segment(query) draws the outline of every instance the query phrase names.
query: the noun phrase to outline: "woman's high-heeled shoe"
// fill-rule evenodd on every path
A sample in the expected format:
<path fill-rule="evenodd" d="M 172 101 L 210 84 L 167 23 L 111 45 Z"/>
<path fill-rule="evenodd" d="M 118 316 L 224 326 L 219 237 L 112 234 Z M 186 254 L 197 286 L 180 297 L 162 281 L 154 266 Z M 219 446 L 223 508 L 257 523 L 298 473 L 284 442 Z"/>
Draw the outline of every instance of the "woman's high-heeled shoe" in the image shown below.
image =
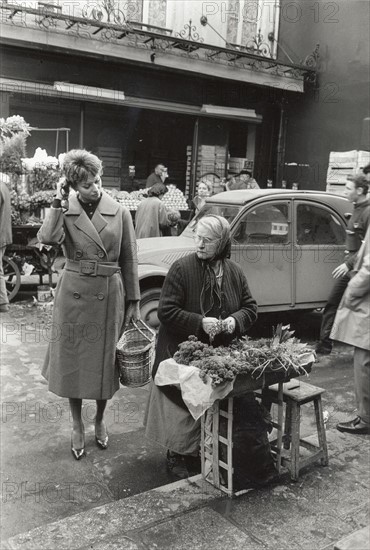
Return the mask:
<path fill-rule="evenodd" d="M 95 440 L 97 445 L 100 449 L 104 450 L 108 448 L 108 434 L 106 433 L 105 437 L 101 438 L 98 438 L 96 434 L 96 428 L 95 431 Z"/>
<path fill-rule="evenodd" d="M 74 448 L 73 443 L 73 432 L 72 430 L 71 443 L 71 451 L 73 456 L 76 460 L 80 460 L 86 453 L 85 452 L 85 445 L 83 445 L 83 447 L 76 449 L 78 448 Z"/>

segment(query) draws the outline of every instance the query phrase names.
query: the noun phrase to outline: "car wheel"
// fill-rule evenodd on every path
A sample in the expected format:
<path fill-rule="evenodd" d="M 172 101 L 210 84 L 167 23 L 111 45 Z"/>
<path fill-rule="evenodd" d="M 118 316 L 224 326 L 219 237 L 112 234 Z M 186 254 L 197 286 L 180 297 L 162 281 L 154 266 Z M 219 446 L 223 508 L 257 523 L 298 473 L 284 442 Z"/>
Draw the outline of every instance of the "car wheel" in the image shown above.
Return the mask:
<path fill-rule="evenodd" d="M 158 331 L 160 323 L 157 314 L 158 307 L 161 290 L 160 288 L 154 288 L 143 291 L 141 295 L 140 308 L 141 318 L 148 326 L 156 331 Z"/>

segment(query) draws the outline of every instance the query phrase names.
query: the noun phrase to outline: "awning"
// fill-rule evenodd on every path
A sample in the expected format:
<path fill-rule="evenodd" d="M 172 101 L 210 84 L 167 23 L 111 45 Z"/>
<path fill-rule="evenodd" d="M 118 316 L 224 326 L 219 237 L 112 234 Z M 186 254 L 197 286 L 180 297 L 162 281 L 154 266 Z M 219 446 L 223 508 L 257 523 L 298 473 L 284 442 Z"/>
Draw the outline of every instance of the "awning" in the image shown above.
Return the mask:
<path fill-rule="evenodd" d="M 198 106 L 167 101 L 156 100 L 147 98 L 142 98 L 131 96 L 126 96 L 124 92 L 110 89 L 88 86 L 73 83 L 55 82 L 53 85 L 36 82 L 11 79 L 0 77 L 0 92 L 5 92 L 15 94 L 23 94 L 50 97 L 58 97 L 70 100 L 94 102 L 117 105 L 129 107 L 205 117 L 232 119 L 257 124 L 262 123 L 262 116 L 257 114 L 251 109 L 243 109 L 211 105 L 206 105 Z"/>

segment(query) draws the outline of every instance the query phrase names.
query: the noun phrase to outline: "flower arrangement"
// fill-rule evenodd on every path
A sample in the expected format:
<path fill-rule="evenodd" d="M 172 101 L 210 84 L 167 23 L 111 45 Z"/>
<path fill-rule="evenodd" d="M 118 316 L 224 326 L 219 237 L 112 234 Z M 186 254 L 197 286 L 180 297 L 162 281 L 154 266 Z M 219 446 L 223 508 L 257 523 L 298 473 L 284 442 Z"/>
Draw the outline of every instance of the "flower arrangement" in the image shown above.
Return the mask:
<path fill-rule="evenodd" d="M 13 224 L 19 224 L 27 222 L 29 214 L 31 203 L 31 199 L 29 195 L 24 191 L 19 193 L 14 189 L 10 191 L 11 205 L 11 218 Z"/>
<path fill-rule="evenodd" d="M 22 172 L 22 158 L 25 154 L 26 146 L 26 138 L 24 134 L 20 133 L 10 137 L 6 136 L 2 137 L 0 141 L 0 171 L 11 174 L 20 175 Z"/>
<path fill-rule="evenodd" d="M 194 336 L 190 336 L 187 341 L 183 342 L 174 356 L 176 362 L 185 365 L 191 365 L 200 368 L 199 376 L 205 383 L 209 377 L 214 387 L 226 381 L 232 381 L 240 374 L 249 374 L 256 379 L 266 373 L 277 372 L 284 372 L 288 374 L 306 374 L 305 364 L 312 362 L 311 352 L 305 345 L 293 337 L 294 331 L 289 331 L 290 325 L 285 326 L 281 324 L 276 327 L 272 339 L 251 340 L 248 336 L 234 342 L 228 347 L 221 346 L 216 348 L 201 342 Z"/>
<path fill-rule="evenodd" d="M 22 163 L 21 159 L 25 156 L 26 143 L 26 139 L 30 134 L 29 130 L 31 126 L 20 116 L 17 115 L 6 118 L 8 119 L 0 118 L 0 169 L 2 172 L 19 175 L 22 173 Z"/>
<path fill-rule="evenodd" d="M 14 115 L 5 119 L 0 117 L 0 131 L 1 137 L 10 137 L 16 134 L 22 133 L 27 137 L 30 133 L 30 125 L 26 122 L 25 122 L 24 118 L 18 115 Z"/>
<path fill-rule="evenodd" d="M 31 207 L 37 207 L 50 206 L 53 201 L 54 195 L 55 195 L 55 191 L 51 190 L 46 190 L 42 191 L 38 191 L 34 193 L 34 194 L 30 196 L 30 203 Z"/>
<path fill-rule="evenodd" d="M 57 159 L 56 157 L 48 156 L 46 150 L 39 148 L 37 148 L 33 157 L 31 158 L 22 158 L 22 167 L 27 176 L 27 186 L 30 193 L 32 194 L 36 192 L 55 189 L 61 174 L 62 154 Z"/>

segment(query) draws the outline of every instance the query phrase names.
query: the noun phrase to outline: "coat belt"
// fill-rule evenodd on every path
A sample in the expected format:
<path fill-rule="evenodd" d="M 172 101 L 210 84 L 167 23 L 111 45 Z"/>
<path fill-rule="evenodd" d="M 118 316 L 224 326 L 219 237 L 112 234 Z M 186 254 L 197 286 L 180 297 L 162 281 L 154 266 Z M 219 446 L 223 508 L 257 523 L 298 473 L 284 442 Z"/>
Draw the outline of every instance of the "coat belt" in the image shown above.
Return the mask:
<path fill-rule="evenodd" d="M 81 276 L 97 276 L 110 277 L 116 273 L 121 271 L 121 269 L 117 262 L 99 262 L 96 260 L 89 260 L 89 259 L 77 261 L 66 259 L 65 269 L 68 271 L 78 272 Z"/>

